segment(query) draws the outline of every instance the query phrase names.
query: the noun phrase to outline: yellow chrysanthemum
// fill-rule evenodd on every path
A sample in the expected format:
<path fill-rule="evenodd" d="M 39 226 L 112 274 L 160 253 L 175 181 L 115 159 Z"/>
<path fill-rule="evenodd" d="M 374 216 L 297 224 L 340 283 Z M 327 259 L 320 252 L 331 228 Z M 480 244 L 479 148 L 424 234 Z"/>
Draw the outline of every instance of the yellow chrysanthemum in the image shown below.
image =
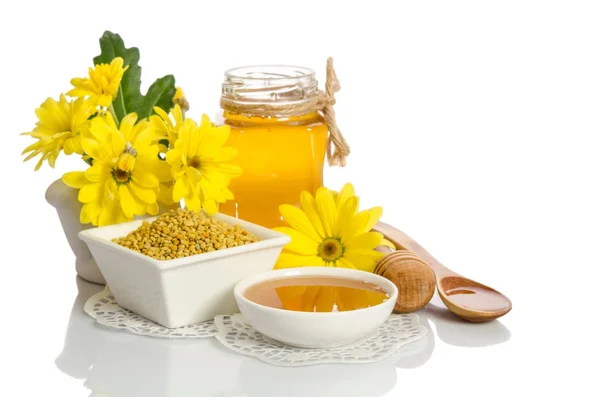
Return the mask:
<path fill-rule="evenodd" d="M 172 119 L 165 111 L 159 107 L 154 107 L 155 115 L 150 116 L 150 121 L 155 129 L 157 137 L 157 139 L 162 140 L 166 139 L 169 143 L 169 147 L 173 148 L 178 137 L 179 131 L 184 119 L 182 111 L 179 105 L 176 104 L 171 111 Z M 167 146 L 160 144 L 161 152 L 164 153 L 167 151 Z"/>
<path fill-rule="evenodd" d="M 100 64 L 95 66 L 95 68 L 89 68 L 88 78 L 73 78 L 70 83 L 75 87 L 66 94 L 73 97 L 89 97 L 95 104 L 105 107 L 109 107 L 118 93 L 121 81 L 124 74 L 128 67 L 123 67 L 123 58 L 117 57 L 112 60 L 110 64 Z"/>
<path fill-rule="evenodd" d="M 241 174 L 241 169 L 237 166 L 228 163 L 237 153 L 236 149 L 223 146 L 228 138 L 230 130 L 229 126 L 214 126 L 206 115 L 203 116 L 199 127 L 192 119 L 185 119 L 179 130 L 178 138 L 175 143 L 174 148 L 167 152 L 166 160 L 172 167 L 172 175 L 175 182 L 173 190 L 173 200 L 178 201 L 184 199 L 187 208 L 198 212 L 202 207 L 210 216 L 218 212 L 218 204 L 234 198 L 228 187 L 231 179 Z"/>
<path fill-rule="evenodd" d="M 101 226 L 132 220 L 133 215 L 158 214 L 157 198 L 162 180 L 170 178 L 168 167 L 165 162 L 158 159 L 158 147 L 154 142 L 154 129 L 148 121 L 144 120 L 136 125 L 137 115 L 133 113 L 123 118 L 118 129 L 110 113 L 94 118 L 88 131 L 82 134 L 82 147 L 93 159 L 93 165 L 84 172 L 71 172 L 64 175 L 62 179 L 69 186 L 80 189 L 78 199 L 84 204 L 80 216 L 81 222 Z"/>
<path fill-rule="evenodd" d="M 183 91 L 180 87 L 176 87 L 176 92 L 173 98 L 173 100 L 174 104 L 179 105 L 181 109 L 185 112 L 189 110 L 189 103 L 187 100 Z"/>
<path fill-rule="evenodd" d="M 69 102 L 62 93 L 58 102 L 49 97 L 36 111 L 38 121 L 33 131 L 21 134 L 31 136 L 38 140 L 26 148 L 22 154 L 30 153 L 24 161 L 29 160 L 38 155 L 42 155 L 35 168 L 37 171 L 45 159 L 51 167 L 54 167 L 56 159 L 61 151 L 68 155 L 74 153 L 83 154 L 80 142 L 80 132 L 89 126 L 88 118 L 96 112 L 96 108 L 93 103 L 82 98 Z"/>
<path fill-rule="evenodd" d="M 323 187 L 318 189 L 315 197 L 306 191 L 301 194 L 301 208 L 286 204 L 280 206 L 280 214 L 291 227 L 279 227 L 274 229 L 291 236 L 291 242 L 286 245 L 275 266 L 277 268 L 284 268 L 306 266 L 329 266 L 351 268 L 372 272 L 376 264 L 384 254 L 374 249 L 381 245 L 389 245 L 380 233 L 370 231 L 382 215 L 381 206 L 358 212 L 358 199 L 351 184 L 346 184 L 338 194 Z"/>
<path fill-rule="evenodd" d="M 181 87 L 176 87 L 176 91 L 174 96 L 172 101 L 176 103 L 179 100 L 183 99 L 185 96 L 183 91 Z"/>

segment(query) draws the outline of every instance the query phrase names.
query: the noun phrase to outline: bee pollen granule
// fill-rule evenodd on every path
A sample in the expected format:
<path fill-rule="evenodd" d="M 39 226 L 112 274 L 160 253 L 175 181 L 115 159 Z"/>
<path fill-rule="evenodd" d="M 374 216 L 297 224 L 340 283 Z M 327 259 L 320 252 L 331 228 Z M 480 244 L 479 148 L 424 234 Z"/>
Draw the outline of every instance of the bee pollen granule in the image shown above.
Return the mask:
<path fill-rule="evenodd" d="M 151 223 L 144 221 L 141 226 L 124 237 L 116 238 L 112 241 L 122 246 L 159 260 L 170 260 L 247 244 L 259 241 L 258 237 L 245 230 L 238 225 L 230 225 L 224 222 L 193 211 L 182 209 L 176 209 L 163 214 Z"/>

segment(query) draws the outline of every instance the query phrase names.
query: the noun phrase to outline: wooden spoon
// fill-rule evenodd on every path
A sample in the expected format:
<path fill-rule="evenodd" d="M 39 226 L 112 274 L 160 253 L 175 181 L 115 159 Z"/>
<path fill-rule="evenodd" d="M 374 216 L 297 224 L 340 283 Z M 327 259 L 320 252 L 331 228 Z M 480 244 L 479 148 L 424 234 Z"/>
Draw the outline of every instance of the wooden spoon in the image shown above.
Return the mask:
<path fill-rule="evenodd" d="M 459 275 L 441 264 L 420 245 L 406 234 L 390 225 L 378 221 L 374 229 L 382 234 L 399 249 L 406 249 L 413 252 L 428 264 L 435 274 L 439 295 L 449 310 L 464 320 L 475 322 L 488 322 L 504 315 L 512 309 L 512 303 L 506 296 L 489 287 Z"/>

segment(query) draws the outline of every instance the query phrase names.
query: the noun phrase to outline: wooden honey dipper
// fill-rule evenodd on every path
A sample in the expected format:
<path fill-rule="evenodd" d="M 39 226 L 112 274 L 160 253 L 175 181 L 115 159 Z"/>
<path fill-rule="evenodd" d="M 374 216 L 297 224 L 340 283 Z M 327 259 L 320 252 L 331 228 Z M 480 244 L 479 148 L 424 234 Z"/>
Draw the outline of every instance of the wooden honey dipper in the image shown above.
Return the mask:
<path fill-rule="evenodd" d="M 401 249 L 395 250 L 386 246 L 382 246 L 377 249 L 387 254 L 378 263 L 374 271 L 377 274 L 386 278 L 394 283 L 398 289 L 398 295 L 394 310 L 396 313 L 404 313 L 413 312 L 425 306 L 432 298 L 435 291 L 435 275 L 426 263 L 411 251 Z"/>
<path fill-rule="evenodd" d="M 443 302 L 452 313 L 465 320 L 478 323 L 491 321 L 508 313 L 512 308 L 512 302 L 504 295 L 488 286 L 462 276 L 446 267 L 438 261 L 418 243 L 400 230 L 382 222 L 378 222 L 373 229 L 383 234 L 388 241 L 392 242 L 397 249 L 407 249 L 419 255 L 435 274 L 438 293 Z"/>

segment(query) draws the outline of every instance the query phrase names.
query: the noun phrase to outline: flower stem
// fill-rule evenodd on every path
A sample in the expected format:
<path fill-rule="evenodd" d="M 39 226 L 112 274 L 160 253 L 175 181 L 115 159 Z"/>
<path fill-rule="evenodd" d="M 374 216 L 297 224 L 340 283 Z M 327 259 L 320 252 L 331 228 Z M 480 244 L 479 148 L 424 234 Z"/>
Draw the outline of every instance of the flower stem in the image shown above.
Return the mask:
<path fill-rule="evenodd" d="M 90 157 L 89 156 L 86 160 L 86 158 L 82 156 L 82 160 L 87 164 L 90 166 L 94 165 L 93 164 L 93 159 Z"/>
<path fill-rule="evenodd" d="M 111 103 L 108 109 L 110 112 L 118 128 L 119 124 L 119 120 L 116 114 L 113 104 Z"/>
<path fill-rule="evenodd" d="M 124 99 L 122 85 L 119 85 L 119 91 L 118 96 L 120 99 L 120 101 L 124 116 L 125 115 L 129 114 L 128 113 L 126 109 Z"/>

